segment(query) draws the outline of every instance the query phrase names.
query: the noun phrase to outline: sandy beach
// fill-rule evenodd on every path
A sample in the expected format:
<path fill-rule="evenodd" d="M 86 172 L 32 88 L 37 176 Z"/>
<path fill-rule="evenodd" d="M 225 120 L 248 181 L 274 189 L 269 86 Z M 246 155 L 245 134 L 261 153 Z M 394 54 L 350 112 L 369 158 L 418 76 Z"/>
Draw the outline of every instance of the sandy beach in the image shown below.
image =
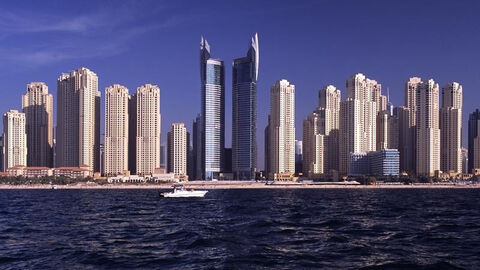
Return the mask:
<path fill-rule="evenodd" d="M 261 182 L 241 181 L 210 182 L 208 181 L 191 181 L 193 182 L 182 183 L 186 188 L 201 189 L 407 189 L 442 188 L 459 188 L 466 189 L 475 188 L 480 188 L 480 184 L 472 184 L 468 185 L 462 184 L 420 184 L 410 185 L 392 184 L 370 185 L 356 185 L 334 184 L 325 184 L 317 183 L 313 184 L 291 183 L 282 183 L 266 184 Z M 56 185 L 55 189 L 171 189 L 175 183 L 167 184 L 108 184 L 104 185 L 90 184 L 85 184 L 68 185 Z M 0 189 L 52 189 L 53 186 L 48 184 L 22 185 L 9 185 L 1 184 Z"/>

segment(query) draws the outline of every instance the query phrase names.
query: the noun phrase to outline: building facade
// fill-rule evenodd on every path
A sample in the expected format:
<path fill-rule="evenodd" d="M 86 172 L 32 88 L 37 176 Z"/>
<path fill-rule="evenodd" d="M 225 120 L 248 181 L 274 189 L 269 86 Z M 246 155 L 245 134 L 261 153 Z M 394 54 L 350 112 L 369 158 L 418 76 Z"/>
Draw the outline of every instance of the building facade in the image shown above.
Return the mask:
<path fill-rule="evenodd" d="M 346 82 L 347 94 L 345 99 L 340 106 L 340 137 L 339 148 L 340 152 L 339 167 L 340 173 L 346 175 L 349 167 L 350 153 L 375 151 L 377 146 L 376 139 L 376 132 L 377 114 L 381 111 L 386 110 L 386 97 L 381 94 L 381 84 L 374 80 L 368 78 L 360 72 L 349 77 Z"/>
<path fill-rule="evenodd" d="M 480 110 L 477 109 L 469 115 L 468 128 L 468 164 L 467 168 L 469 173 L 476 169 L 480 169 L 480 114 Z"/>
<path fill-rule="evenodd" d="M 322 124 L 320 131 L 324 136 L 324 144 L 325 148 L 324 155 L 324 172 L 331 172 L 332 170 L 339 171 L 339 140 L 340 118 L 340 109 L 341 93 L 339 89 L 332 85 L 327 85 L 319 91 L 319 108 L 323 108 L 324 111 Z"/>
<path fill-rule="evenodd" d="M 150 175 L 154 173 L 156 168 L 160 168 L 160 141 L 161 125 L 160 102 L 160 90 L 157 85 L 146 84 L 137 88 L 137 103 L 136 101 L 137 109 L 136 156 L 136 173 L 142 175 Z"/>
<path fill-rule="evenodd" d="M 319 108 L 307 116 L 307 118 L 303 122 L 303 157 L 303 174 L 308 177 L 311 177 L 325 173 L 325 152 L 324 141 L 325 135 L 321 133 L 321 126 L 323 125 L 325 112 L 325 108 Z"/>
<path fill-rule="evenodd" d="M 440 110 L 440 128 L 441 136 L 440 141 L 441 145 L 440 149 L 441 153 L 440 170 L 444 172 L 449 172 L 462 173 L 462 106 L 463 90 L 461 85 L 456 82 L 451 82 L 442 87 L 442 106 Z"/>
<path fill-rule="evenodd" d="M 257 85 L 259 65 L 259 55 L 258 34 L 255 34 L 251 40 L 248 52 L 246 57 L 238 58 L 233 61 L 232 80 L 233 78 L 232 89 L 232 169 L 235 179 L 242 180 L 246 180 L 255 179 L 255 174 L 257 166 L 257 144 L 256 140 L 257 122 Z"/>
<path fill-rule="evenodd" d="M 25 127 L 26 129 L 26 118 L 24 113 L 21 113 L 16 110 L 10 110 L 3 115 L 3 127 L 4 129 L 2 137 L 3 137 L 3 169 L 5 170 L 11 167 L 18 166 L 27 166 L 27 137 Z"/>
<path fill-rule="evenodd" d="M 27 93 L 22 96 L 22 110 L 25 115 L 26 121 L 27 146 L 28 150 L 27 159 L 27 165 L 35 167 L 53 167 L 53 96 L 48 91 L 48 86 L 42 82 L 33 82 L 27 85 Z"/>
<path fill-rule="evenodd" d="M 271 86 L 270 93 L 270 106 L 268 139 L 269 157 L 268 163 L 269 177 L 273 180 L 274 174 L 288 173 L 293 174 L 295 171 L 295 86 L 285 79 L 281 79 Z"/>
<path fill-rule="evenodd" d="M 211 180 L 218 179 L 219 173 L 223 171 L 225 136 L 225 88 L 224 79 L 225 75 L 224 66 L 224 62 L 218 59 L 211 58 L 210 53 L 210 47 L 207 41 L 202 38 L 200 49 L 200 68 L 202 97 L 201 112 L 202 122 L 202 152 L 202 178 L 206 180 Z"/>
<path fill-rule="evenodd" d="M 125 174 L 128 170 L 128 162 L 129 150 L 128 146 L 129 142 L 129 113 L 128 109 L 129 101 L 129 92 L 127 88 L 118 84 L 114 84 L 105 89 L 105 128 L 104 151 L 104 173 L 108 176 L 115 176 L 121 174 Z"/>
<path fill-rule="evenodd" d="M 167 173 L 173 173 L 178 176 L 181 175 L 187 175 L 187 131 L 184 123 L 173 123 L 171 129 L 168 133 L 167 138 L 168 136 L 167 159 Z"/>
<path fill-rule="evenodd" d="M 436 171 L 440 170 L 440 140 L 439 117 L 439 86 L 433 79 L 427 80 L 429 81 L 419 83 L 416 94 L 416 171 L 417 175 L 433 176 Z"/>
<path fill-rule="evenodd" d="M 62 74 L 57 81 L 57 118 L 56 141 L 56 166 L 61 167 L 78 167 L 86 164 L 90 169 L 98 172 L 100 167 L 99 145 L 100 141 L 100 107 L 100 93 L 98 90 L 98 78 L 95 73 L 86 68 L 80 68 L 67 74 Z"/>

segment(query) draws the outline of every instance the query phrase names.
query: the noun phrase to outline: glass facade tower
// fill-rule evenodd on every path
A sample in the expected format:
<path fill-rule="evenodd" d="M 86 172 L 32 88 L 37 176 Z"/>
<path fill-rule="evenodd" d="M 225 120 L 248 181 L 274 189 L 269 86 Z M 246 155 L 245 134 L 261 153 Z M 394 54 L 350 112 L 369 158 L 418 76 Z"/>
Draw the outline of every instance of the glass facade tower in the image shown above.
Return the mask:
<path fill-rule="evenodd" d="M 255 34 L 251 40 L 249 49 L 246 57 L 238 58 L 233 61 L 232 80 L 232 168 L 235 178 L 239 180 L 249 180 L 255 178 L 257 155 L 256 132 L 257 112 L 256 108 L 257 84 L 259 61 L 258 34 Z"/>
<path fill-rule="evenodd" d="M 218 59 L 212 59 L 210 55 L 210 47 L 207 41 L 202 37 L 200 47 L 200 65 L 202 96 L 201 112 L 202 134 L 200 134 L 202 140 L 201 163 L 202 167 L 203 179 L 208 180 L 218 179 L 219 173 L 223 171 L 225 132 L 225 96 L 224 73 L 224 62 Z"/>

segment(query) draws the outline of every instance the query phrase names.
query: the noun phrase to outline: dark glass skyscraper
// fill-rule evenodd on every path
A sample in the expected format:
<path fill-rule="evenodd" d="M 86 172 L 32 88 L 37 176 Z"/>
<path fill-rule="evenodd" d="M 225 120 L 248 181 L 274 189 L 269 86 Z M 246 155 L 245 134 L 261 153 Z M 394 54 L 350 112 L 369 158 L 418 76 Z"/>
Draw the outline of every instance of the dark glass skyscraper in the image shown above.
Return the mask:
<path fill-rule="evenodd" d="M 468 130 L 468 165 L 467 167 L 468 173 L 472 173 L 472 169 L 480 169 L 480 138 L 479 134 L 480 128 L 480 113 L 479 109 L 477 109 L 469 115 Z"/>
<path fill-rule="evenodd" d="M 223 169 L 225 136 L 225 96 L 224 73 L 224 62 L 218 59 L 211 58 L 210 53 L 210 47 L 207 41 L 202 37 L 200 47 L 200 67 L 202 90 L 202 103 L 201 105 L 202 111 L 201 115 L 202 131 L 201 137 L 202 141 L 202 164 L 203 178 L 206 180 L 218 179 L 218 175 Z"/>
<path fill-rule="evenodd" d="M 254 179 L 257 165 L 257 155 L 256 132 L 257 112 L 256 107 L 257 85 L 259 62 L 258 34 L 255 34 L 251 40 L 249 49 L 246 57 L 238 58 L 233 61 L 232 84 L 232 168 L 235 178 L 241 180 Z"/>

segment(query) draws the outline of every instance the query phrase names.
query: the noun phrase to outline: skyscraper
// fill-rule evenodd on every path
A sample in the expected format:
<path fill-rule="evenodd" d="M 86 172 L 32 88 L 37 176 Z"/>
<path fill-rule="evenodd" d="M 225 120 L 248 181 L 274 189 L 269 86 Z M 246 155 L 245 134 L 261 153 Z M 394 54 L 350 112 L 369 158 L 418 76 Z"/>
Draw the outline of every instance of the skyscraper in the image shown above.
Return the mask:
<path fill-rule="evenodd" d="M 411 77 L 405 84 L 404 92 L 405 104 L 398 109 L 399 129 L 399 141 L 400 163 L 400 170 L 412 174 L 416 172 L 416 142 L 417 134 L 416 130 L 417 120 L 417 116 L 416 112 L 417 108 L 417 94 L 418 88 L 422 81 L 420 77 Z"/>
<path fill-rule="evenodd" d="M 194 169 L 195 180 L 199 180 L 203 179 L 202 160 L 202 127 L 201 122 L 202 118 L 200 114 L 198 114 L 193 124 L 192 131 L 193 129 L 193 136 L 192 140 L 193 144 L 193 162 L 194 166 L 193 171 Z"/>
<path fill-rule="evenodd" d="M 429 81 L 419 83 L 416 93 L 416 159 L 416 173 L 420 175 L 434 176 L 435 171 L 440 170 L 440 140 L 439 117 L 439 88 L 437 83 L 433 79 L 427 80 Z"/>
<path fill-rule="evenodd" d="M 27 166 L 44 167 L 53 167 L 53 96 L 48 93 L 48 86 L 42 82 L 33 82 L 27 85 L 27 93 L 22 96 L 22 110 L 25 114 L 28 152 L 27 157 Z"/>
<path fill-rule="evenodd" d="M 295 171 L 295 86 L 285 79 L 277 81 L 270 89 L 270 104 L 269 127 L 269 140 L 268 144 L 269 152 L 268 168 L 269 172 L 269 178 L 273 178 L 274 174 L 289 173 L 293 174 Z"/>
<path fill-rule="evenodd" d="M 133 93 L 129 96 L 128 105 L 128 115 L 129 119 L 128 130 L 128 169 L 131 174 L 136 174 L 136 170 L 137 154 L 136 149 L 137 149 L 136 145 L 137 129 L 137 93 Z"/>
<path fill-rule="evenodd" d="M 322 125 L 320 131 L 325 137 L 324 148 L 325 146 L 324 153 L 325 156 L 324 161 L 324 172 L 328 173 L 332 170 L 339 171 L 339 144 L 340 112 L 341 91 L 332 85 L 327 85 L 319 91 L 319 107 L 324 109 L 324 115 Z"/>
<path fill-rule="evenodd" d="M 480 114 L 480 110 L 477 109 L 469 115 L 468 130 L 468 172 L 471 173 L 473 169 L 480 169 Z"/>
<path fill-rule="evenodd" d="M 222 60 L 210 58 L 210 47 L 207 41 L 202 38 L 200 46 L 200 68 L 202 95 L 201 113 L 202 121 L 202 164 L 203 178 L 209 180 L 218 179 L 219 174 L 223 169 L 225 137 L 225 101 L 224 64 Z"/>
<path fill-rule="evenodd" d="M 184 123 L 173 123 L 171 129 L 168 133 L 167 137 L 168 137 L 167 157 L 168 161 L 167 164 L 168 168 L 168 172 L 171 172 L 178 176 L 187 174 L 187 131 Z"/>
<path fill-rule="evenodd" d="M 462 173 L 462 146 L 461 142 L 462 138 L 462 101 L 463 95 L 462 86 L 456 82 L 451 82 L 442 87 L 442 106 L 440 110 L 440 128 L 441 136 L 440 141 L 441 145 L 440 149 L 441 153 L 440 169 L 444 172 L 452 172 Z"/>
<path fill-rule="evenodd" d="M 307 116 L 307 118 L 303 122 L 303 158 L 303 174 L 308 177 L 325 173 L 325 158 L 324 135 L 321 131 L 321 127 L 324 125 L 323 121 L 325 121 L 325 108 L 318 108 L 313 112 Z"/>
<path fill-rule="evenodd" d="M 105 157 L 104 172 L 107 176 L 122 174 L 128 171 L 128 162 L 129 150 L 128 146 L 129 134 L 129 114 L 128 110 L 129 98 L 129 93 L 127 88 L 118 84 L 114 84 L 105 89 L 105 130 L 104 153 Z"/>
<path fill-rule="evenodd" d="M 4 127 L 3 136 L 3 166 L 4 170 L 11 167 L 19 165 L 27 166 L 27 138 L 25 129 L 26 123 L 25 114 L 21 113 L 16 110 L 11 110 L 3 115 L 3 129 Z"/>
<path fill-rule="evenodd" d="M 347 95 L 345 100 L 341 102 L 340 109 L 340 148 L 339 171 L 344 175 L 348 173 L 350 153 L 376 151 L 376 124 L 377 114 L 381 111 L 386 109 L 386 97 L 381 94 L 381 84 L 374 80 L 367 78 L 362 73 L 356 73 L 346 80 Z"/>
<path fill-rule="evenodd" d="M 100 131 L 99 130 L 99 115 L 100 93 L 98 90 L 98 78 L 95 73 L 86 68 L 80 68 L 67 74 L 62 74 L 57 81 L 57 106 L 56 167 L 88 165 L 92 170 L 98 171 L 100 159 L 99 154 Z"/>
<path fill-rule="evenodd" d="M 232 170 L 236 179 L 254 179 L 257 165 L 257 146 L 256 142 L 257 116 L 256 103 L 259 62 L 258 34 L 255 34 L 251 40 L 249 49 L 246 57 L 238 58 L 233 61 L 233 65 L 232 80 L 233 78 L 232 93 Z"/>
<path fill-rule="evenodd" d="M 160 168 L 160 139 L 161 125 L 160 102 L 160 90 L 156 85 L 146 84 L 137 88 L 137 117 L 136 152 L 136 168 L 137 174 L 144 175 L 154 174 L 156 168 Z"/>

